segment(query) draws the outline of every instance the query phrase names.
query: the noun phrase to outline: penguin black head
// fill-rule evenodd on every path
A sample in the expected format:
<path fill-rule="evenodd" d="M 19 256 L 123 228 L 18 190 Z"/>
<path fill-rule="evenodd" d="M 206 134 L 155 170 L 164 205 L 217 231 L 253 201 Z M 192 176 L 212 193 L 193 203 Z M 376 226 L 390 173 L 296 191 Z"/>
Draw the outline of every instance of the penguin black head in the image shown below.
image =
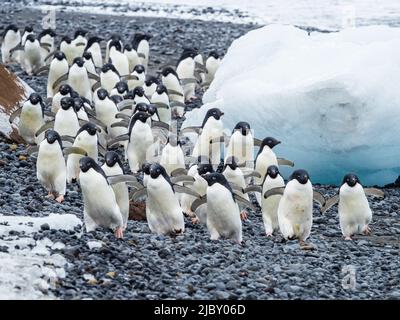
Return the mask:
<path fill-rule="evenodd" d="M 133 91 L 133 95 L 135 96 L 144 97 L 145 93 L 143 87 L 139 86 L 138 86 L 134 88 Z"/>
<path fill-rule="evenodd" d="M 144 66 L 139 64 L 140 65 L 136 65 L 133 70 L 134 71 L 139 74 L 141 74 L 145 72 L 145 68 Z"/>
<path fill-rule="evenodd" d="M 45 132 L 45 138 L 49 144 L 53 144 L 56 140 L 58 142 L 61 148 L 62 148 L 62 141 L 60 136 L 55 130 L 51 129 L 50 129 Z"/>
<path fill-rule="evenodd" d="M 132 45 L 130 44 L 125 44 L 124 47 L 124 51 L 130 51 L 128 52 L 132 51 Z"/>
<path fill-rule="evenodd" d="M 82 53 L 82 57 L 86 60 L 92 60 L 92 56 L 91 52 L 87 51 L 84 51 L 83 55 Z"/>
<path fill-rule="evenodd" d="M 111 70 L 112 71 L 118 75 L 119 75 L 119 74 L 115 67 L 112 63 L 107 63 L 102 66 L 101 71 L 102 73 L 106 73 Z"/>
<path fill-rule="evenodd" d="M 71 96 L 73 98 L 79 98 L 80 96 L 79 95 L 75 90 L 71 89 L 70 97 Z"/>
<path fill-rule="evenodd" d="M 115 87 L 120 95 L 121 94 L 122 94 L 128 91 L 129 90 L 128 85 L 125 81 L 120 81 L 116 83 Z"/>
<path fill-rule="evenodd" d="M 146 80 L 145 81 L 145 85 L 149 87 L 150 86 L 154 83 L 154 84 L 159 85 L 160 82 L 159 79 L 153 76 L 148 76 Z"/>
<path fill-rule="evenodd" d="M 49 37 L 54 37 L 56 36 L 56 32 L 52 29 L 48 28 L 49 29 L 44 29 L 43 32 L 42 30 L 38 36 L 39 41 L 42 37 L 43 37 L 47 35 L 51 36 Z"/>
<path fill-rule="evenodd" d="M 78 29 L 75 31 L 74 38 L 75 39 L 79 36 L 85 37 L 84 36 L 89 32 L 87 31 L 82 29 Z"/>
<path fill-rule="evenodd" d="M 233 156 L 231 156 L 227 158 L 224 165 L 224 170 L 228 165 L 232 170 L 236 170 L 238 167 L 237 158 Z"/>
<path fill-rule="evenodd" d="M 147 114 L 148 110 L 148 105 L 145 103 L 139 103 L 137 104 L 136 104 L 135 108 L 133 112 L 133 113 L 140 112 L 146 112 Z"/>
<path fill-rule="evenodd" d="M 147 111 L 150 116 L 154 116 L 152 115 L 156 114 L 158 115 L 157 109 L 154 105 L 150 104 L 147 107 Z"/>
<path fill-rule="evenodd" d="M 151 178 L 155 179 L 159 177 L 160 175 L 164 177 L 167 181 L 170 181 L 169 176 L 168 176 L 164 167 L 158 163 L 153 163 L 150 168 L 150 174 Z"/>
<path fill-rule="evenodd" d="M 109 97 L 108 91 L 102 88 L 97 91 L 97 95 L 100 100 L 104 100 L 105 98 Z"/>
<path fill-rule="evenodd" d="M 163 84 L 159 84 L 156 89 L 157 94 L 162 95 L 160 94 L 167 93 L 168 95 L 168 91 L 167 89 Z"/>
<path fill-rule="evenodd" d="M 132 43 L 132 47 L 136 50 L 137 50 L 139 43 L 143 40 L 149 41 L 152 37 L 152 35 L 150 34 L 139 33 L 135 33 L 133 37 Z"/>
<path fill-rule="evenodd" d="M 214 173 L 214 170 L 212 164 L 209 162 L 200 162 L 197 166 L 197 170 L 198 174 L 202 176 L 209 173 Z"/>
<path fill-rule="evenodd" d="M 63 97 L 60 102 L 61 106 L 61 107 L 63 110 L 67 110 L 71 108 L 74 108 L 74 98 L 70 97 Z"/>
<path fill-rule="evenodd" d="M 143 123 L 146 123 L 147 119 L 151 116 L 149 114 L 145 112 L 140 111 L 136 113 L 135 113 L 131 119 L 130 124 L 130 129 L 129 131 L 130 133 L 133 126 L 136 122 L 137 121 L 139 121 Z"/>
<path fill-rule="evenodd" d="M 66 95 L 71 93 L 72 89 L 68 84 L 62 84 L 59 89 L 59 91 L 62 95 Z"/>
<path fill-rule="evenodd" d="M 175 70 L 171 67 L 165 67 L 162 71 L 162 73 L 161 71 L 162 76 L 166 77 L 170 74 L 173 74 L 176 78 L 180 79 L 179 78 Z"/>
<path fill-rule="evenodd" d="M 219 55 L 217 51 L 214 50 L 209 53 L 209 57 L 214 57 L 215 59 L 219 59 Z"/>
<path fill-rule="evenodd" d="M 197 50 L 193 48 L 185 48 L 179 59 L 178 63 L 183 60 L 190 57 L 190 58 L 194 58 L 198 53 L 198 50 Z"/>
<path fill-rule="evenodd" d="M 61 51 L 56 51 L 54 55 L 54 56 L 57 60 L 61 61 L 65 59 L 66 59 L 65 54 Z"/>
<path fill-rule="evenodd" d="M 267 170 L 266 176 L 270 176 L 273 180 L 274 179 L 280 174 L 278 167 L 274 165 L 272 165 L 268 167 Z"/>
<path fill-rule="evenodd" d="M 24 32 L 28 32 L 29 33 L 33 32 L 33 27 L 31 26 L 26 26 L 24 30 Z"/>
<path fill-rule="evenodd" d="M 94 43 L 99 43 L 104 40 L 103 39 L 99 37 L 95 36 L 93 36 L 88 39 L 86 47 L 85 46 L 85 51 L 91 47 Z"/>
<path fill-rule="evenodd" d="M 119 105 L 117 104 L 124 100 L 120 95 L 113 95 L 109 98 L 117 105 Z"/>
<path fill-rule="evenodd" d="M 267 146 L 272 149 L 273 148 L 277 145 L 281 143 L 281 141 L 279 141 L 272 137 L 267 137 L 263 139 L 260 148 L 260 153 L 264 147 Z"/>
<path fill-rule="evenodd" d="M 116 50 L 121 52 L 122 50 L 121 44 L 119 40 L 111 40 L 111 43 L 110 41 L 109 46 L 110 50 L 113 47 L 115 47 Z"/>
<path fill-rule="evenodd" d="M 82 98 L 80 97 L 76 97 L 72 99 L 74 99 L 74 108 L 77 113 L 81 108 L 84 108 L 84 102 Z"/>
<path fill-rule="evenodd" d="M 15 25 L 13 24 L 9 24 L 11 25 L 8 25 L 4 31 L 3 36 L 4 37 L 8 31 L 18 32 L 18 27 Z"/>
<path fill-rule="evenodd" d="M 81 171 L 85 173 L 86 172 L 91 169 L 93 169 L 104 176 L 106 179 L 106 176 L 104 172 L 97 162 L 92 158 L 87 156 L 84 157 L 79 160 L 79 164 Z"/>
<path fill-rule="evenodd" d="M 250 124 L 246 122 L 241 122 L 237 123 L 232 132 L 232 135 L 235 131 L 240 130 L 242 134 L 243 135 L 247 135 L 250 131 Z"/>
<path fill-rule="evenodd" d="M 38 103 L 42 103 L 42 98 L 38 93 L 34 92 L 32 93 L 31 93 L 29 97 L 29 101 L 30 101 L 32 105 L 37 105 Z"/>
<path fill-rule="evenodd" d="M 72 40 L 69 36 L 64 36 L 63 38 L 62 36 L 61 42 L 66 42 L 67 44 L 71 44 Z"/>
<path fill-rule="evenodd" d="M 301 184 L 306 185 L 309 180 L 309 175 L 307 171 L 302 169 L 298 169 L 300 170 L 295 170 L 290 177 L 289 180 L 290 181 L 295 179 L 296 180 Z"/>
<path fill-rule="evenodd" d="M 214 173 L 209 173 L 203 176 L 203 177 L 207 182 L 209 187 L 215 184 L 216 183 L 218 183 L 226 187 L 232 194 L 232 189 L 227 180 L 223 174 L 216 172 L 212 172 Z"/>
<path fill-rule="evenodd" d="M 36 40 L 35 36 L 33 34 L 29 34 L 26 38 L 26 41 L 33 42 L 37 41 Z"/>
<path fill-rule="evenodd" d="M 116 164 L 118 164 L 121 168 L 123 167 L 120 159 L 118 155 L 115 151 L 107 151 L 104 157 L 105 159 L 105 164 L 106 162 L 107 166 L 112 167 Z"/>
<path fill-rule="evenodd" d="M 144 174 L 149 175 L 150 175 L 150 169 L 152 164 L 148 162 L 146 162 L 142 164 L 141 169 L 142 170 Z"/>
<path fill-rule="evenodd" d="M 73 64 L 75 64 L 80 67 L 83 67 L 84 65 L 84 61 L 82 57 L 76 57 L 75 59 L 74 57 Z"/>
<path fill-rule="evenodd" d="M 344 184 L 346 184 L 351 187 L 353 187 L 358 183 L 360 183 L 361 184 L 359 179 L 357 175 L 353 173 L 349 173 L 345 175 L 342 182 L 342 186 Z"/>
<path fill-rule="evenodd" d="M 97 131 L 97 129 L 96 125 L 90 122 L 87 122 L 79 129 L 76 135 L 77 137 L 81 132 L 86 131 L 87 131 L 88 134 L 92 136 L 96 135 Z"/>
<path fill-rule="evenodd" d="M 220 120 L 221 116 L 225 114 L 218 108 L 212 108 L 208 110 L 203 121 L 202 127 L 204 127 L 205 124 L 210 117 L 212 117 L 217 120 Z"/>

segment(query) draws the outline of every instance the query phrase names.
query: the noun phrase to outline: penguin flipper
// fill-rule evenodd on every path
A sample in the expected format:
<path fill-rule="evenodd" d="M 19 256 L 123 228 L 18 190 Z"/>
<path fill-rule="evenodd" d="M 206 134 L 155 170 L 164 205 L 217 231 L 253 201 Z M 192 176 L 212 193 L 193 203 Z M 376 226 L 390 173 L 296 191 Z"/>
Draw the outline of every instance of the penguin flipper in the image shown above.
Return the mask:
<path fill-rule="evenodd" d="M 193 202 L 190 209 L 193 212 L 195 212 L 197 209 L 199 207 L 207 202 L 207 198 L 205 194 L 204 196 L 201 197 L 193 201 Z"/>
<path fill-rule="evenodd" d="M 48 116 L 49 117 L 53 117 L 54 118 L 55 117 L 55 113 L 47 110 L 45 112 L 44 110 L 44 115 Z"/>
<path fill-rule="evenodd" d="M 40 128 L 38 130 L 35 134 L 36 138 L 37 137 L 42 133 L 49 129 L 50 129 L 54 127 L 54 120 L 53 120 L 51 121 L 50 121 L 46 123 Z"/>
<path fill-rule="evenodd" d="M 255 192 L 263 193 L 262 192 L 262 187 L 257 185 L 252 185 L 254 186 L 250 186 L 244 189 L 244 193 Z"/>
<path fill-rule="evenodd" d="M 75 140 L 74 137 L 66 135 L 62 135 L 64 136 L 61 136 L 61 140 L 64 141 L 69 142 L 73 144 Z"/>
<path fill-rule="evenodd" d="M 92 73 L 88 71 L 87 70 L 88 78 L 91 79 L 98 81 L 100 80 L 100 77 L 96 74 Z"/>
<path fill-rule="evenodd" d="M 77 154 L 85 156 L 87 156 L 87 151 L 82 148 L 72 146 L 74 147 L 68 147 L 63 150 L 65 156 L 67 156 L 71 154 Z"/>
<path fill-rule="evenodd" d="M 323 205 L 321 209 L 321 213 L 323 214 L 332 207 L 339 202 L 339 195 L 335 195 L 327 200 L 326 201 L 324 205 Z"/>
<path fill-rule="evenodd" d="M 195 69 L 197 69 L 205 73 L 208 73 L 208 69 L 202 64 L 196 61 L 195 64 Z"/>
<path fill-rule="evenodd" d="M 266 199 L 271 196 L 276 195 L 283 195 L 284 193 L 285 187 L 276 187 L 278 188 L 273 188 L 269 190 L 264 193 L 264 199 Z"/>
<path fill-rule="evenodd" d="M 122 101 L 117 104 L 117 108 L 121 111 L 126 109 L 126 107 L 129 107 L 129 109 L 132 109 L 132 105 L 136 102 L 132 99 L 126 99 Z"/>
<path fill-rule="evenodd" d="M 47 61 L 49 59 L 55 54 L 56 50 L 51 52 L 44 58 L 44 61 Z"/>
<path fill-rule="evenodd" d="M 278 161 L 278 165 L 280 165 L 294 167 L 294 163 L 291 161 L 283 158 L 279 158 L 277 159 Z"/>
<path fill-rule="evenodd" d="M 180 133 L 182 134 L 187 133 L 194 132 L 198 134 L 200 134 L 202 127 L 198 126 L 190 126 L 192 127 L 188 127 L 181 129 Z"/>
<path fill-rule="evenodd" d="M 98 152 L 104 157 L 106 153 L 106 149 L 98 142 Z"/>
<path fill-rule="evenodd" d="M 106 132 L 107 132 L 107 126 L 101 121 L 95 117 L 91 115 L 89 115 L 90 121 L 91 122 L 92 122 L 98 127 L 102 129 Z"/>
<path fill-rule="evenodd" d="M 159 102 L 154 103 L 150 104 L 152 105 L 158 109 L 168 109 L 171 107 L 167 104 Z"/>
<path fill-rule="evenodd" d="M 51 46 L 51 44 L 47 43 L 40 43 L 40 47 L 48 51 L 49 52 L 50 52 Z"/>
<path fill-rule="evenodd" d="M 31 146 L 27 148 L 27 153 L 30 157 L 31 156 L 39 152 L 39 145 L 35 145 L 37 146 Z"/>
<path fill-rule="evenodd" d="M 180 175 L 187 175 L 187 170 L 183 168 L 176 168 L 178 169 L 173 170 L 170 175 L 172 177 L 176 177 Z"/>
<path fill-rule="evenodd" d="M 10 55 L 14 53 L 16 51 L 22 51 L 24 50 L 24 46 L 23 46 L 20 44 L 18 44 L 18 45 L 11 49 L 10 48 L 9 54 L 10 52 Z"/>
<path fill-rule="evenodd" d="M 229 183 L 229 184 L 234 192 L 237 192 L 244 193 L 244 189 L 238 185 L 234 183 L 230 182 Z"/>
<path fill-rule="evenodd" d="M 14 118 L 19 117 L 22 111 L 22 106 L 20 106 L 13 112 L 12 112 L 9 118 L 9 123 L 11 123 L 16 119 Z"/>
<path fill-rule="evenodd" d="M 182 97 L 184 96 L 183 93 L 177 91 L 172 89 L 169 89 L 168 92 L 169 95 L 177 95 Z"/>
<path fill-rule="evenodd" d="M 122 141 L 130 140 L 129 139 L 129 138 L 128 134 L 125 134 L 121 135 L 109 140 L 107 143 L 107 147 L 111 147 L 113 145 Z"/>
<path fill-rule="evenodd" d="M 86 43 L 82 42 L 77 43 L 75 45 L 76 47 L 81 46 L 86 46 Z"/>
<path fill-rule="evenodd" d="M 174 191 L 180 193 L 185 193 L 189 195 L 193 196 L 197 198 L 198 198 L 202 197 L 198 193 L 191 189 L 190 188 L 179 185 L 174 184 L 173 187 Z"/>
<path fill-rule="evenodd" d="M 227 136 L 219 136 L 221 137 L 214 138 L 210 140 L 210 144 L 217 143 L 221 143 L 225 142 L 229 143 L 229 139 L 231 139 Z"/>
<path fill-rule="evenodd" d="M 235 193 L 234 192 L 233 196 L 236 201 L 237 202 L 238 202 L 249 208 L 250 208 L 254 211 L 257 211 L 257 209 L 251 202 L 246 199 Z"/>
<path fill-rule="evenodd" d="M 313 190 L 313 200 L 319 203 L 322 208 L 325 205 L 326 201 L 323 195 L 317 191 Z"/>
<path fill-rule="evenodd" d="M 68 73 L 65 74 L 61 76 L 54 82 L 52 87 L 54 91 L 62 82 L 63 82 L 67 80 L 68 78 Z"/>
<path fill-rule="evenodd" d="M 148 188 L 144 187 L 142 188 L 130 193 L 131 200 L 136 201 L 142 197 L 146 196 L 147 194 L 147 189 Z"/>
<path fill-rule="evenodd" d="M 45 66 L 41 66 L 43 67 L 36 68 L 32 71 L 34 75 L 38 75 L 43 72 L 45 71 L 49 71 L 50 67 L 51 66 L 47 65 Z"/>
<path fill-rule="evenodd" d="M 170 102 L 170 106 L 173 107 L 181 107 L 185 108 L 186 106 L 185 104 L 179 101 L 173 100 Z"/>
<path fill-rule="evenodd" d="M 259 138 L 255 138 L 253 139 L 254 143 L 254 146 L 256 146 L 260 147 L 262 143 L 262 140 L 258 139 Z"/>
<path fill-rule="evenodd" d="M 52 104 L 53 98 L 52 97 L 48 97 L 45 99 L 45 103 L 48 105 Z"/>
<path fill-rule="evenodd" d="M 102 82 L 98 81 L 97 82 L 93 84 L 92 88 L 91 88 L 93 92 L 94 92 L 101 87 L 101 83 Z"/>
<path fill-rule="evenodd" d="M 121 76 L 121 79 L 125 81 L 130 80 L 139 80 L 139 79 L 136 75 L 128 74 L 130 75 L 125 75 Z"/>
<path fill-rule="evenodd" d="M 374 196 L 377 197 L 381 198 L 385 198 L 385 194 L 382 190 L 375 188 L 364 188 L 364 191 L 366 195 Z"/>
<path fill-rule="evenodd" d="M 136 190 L 142 189 L 144 187 L 143 184 L 138 181 L 134 182 L 135 181 L 129 181 L 125 183 L 130 187 L 135 189 Z"/>
<path fill-rule="evenodd" d="M 111 185 L 112 185 L 123 182 L 138 182 L 137 178 L 132 175 L 116 175 L 112 176 L 108 176 L 107 179 L 108 183 Z"/>
<path fill-rule="evenodd" d="M 198 80 L 194 78 L 181 78 L 183 79 L 179 79 L 181 80 L 181 84 L 183 85 L 194 84 L 198 84 Z"/>
<path fill-rule="evenodd" d="M 118 127 L 123 127 L 127 128 L 129 124 L 127 121 L 123 120 L 119 122 L 115 122 L 109 127 L 113 128 Z"/>
<path fill-rule="evenodd" d="M 246 179 L 252 177 L 260 178 L 262 177 L 260 173 L 256 171 L 254 171 L 254 170 L 244 175 L 245 180 Z"/>
<path fill-rule="evenodd" d="M 176 177 L 172 177 L 171 180 L 171 182 L 174 184 L 176 184 L 180 182 L 194 182 L 195 180 L 192 176 L 186 175 L 180 175 Z"/>
<path fill-rule="evenodd" d="M 128 120 L 129 121 L 131 117 L 128 115 L 124 113 L 119 112 L 119 114 L 118 112 L 115 116 L 115 118 L 120 119 Z"/>

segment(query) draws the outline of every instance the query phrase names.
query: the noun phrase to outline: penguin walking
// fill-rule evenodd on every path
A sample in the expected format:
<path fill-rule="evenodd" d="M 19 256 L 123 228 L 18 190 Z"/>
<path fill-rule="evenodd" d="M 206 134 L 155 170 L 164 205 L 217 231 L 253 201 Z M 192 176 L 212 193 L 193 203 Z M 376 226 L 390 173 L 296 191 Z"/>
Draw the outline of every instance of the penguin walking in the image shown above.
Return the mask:
<path fill-rule="evenodd" d="M 62 143 L 61 138 L 57 132 L 51 129 L 46 131 L 44 140 L 40 143 L 39 148 L 36 165 L 37 178 L 48 192 L 48 197 L 54 199 L 59 203 L 63 202 L 66 190 L 66 168 L 65 161 L 62 149 Z"/>
<path fill-rule="evenodd" d="M 254 139 L 251 131 L 250 124 L 246 122 L 238 122 L 234 128 L 231 135 L 226 152 L 226 159 L 231 157 L 235 157 L 239 163 L 247 167 L 253 167 L 254 165 L 253 161 L 254 147 Z"/>
<path fill-rule="evenodd" d="M 41 31 L 38 36 L 38 39 L 40 43 L 41 49 L 42 60 L 46 63 L 46 58 L 49 54 L 49 52 L 54 52 L 55 46 L 55 40 L 56 32 L 52 29 L 48 28 Z"/>
<path fill-rule="evenodd" d="M 132 43 L 132 47 L 137 53 L 141 63 L 144 67 L 146 71 L 148 68 L 149 56 L 150 52 L 149 41 L 152 37 L 153 36 L 149 34 L 137 33 L 134 36 Z"/>
<path fill-rule="evenodd" d="M 87 233 L 94 230 L 99 226 L 109 228 L 113 230 L 117 238 L 123 238 L 123 231 L 124 225 L 121 211 L 117 203 L 114 191 L 109 183 L 103 170 L 95 160 L 89 157 L 83 157 L 79 162 L 81 171 L 79 180 L 82 192 L 84 205 L 84 220 Z"/>
<path fill-rule="evenodd" d="M 120 42 L 116 40 L 112 40 L 109 45 L 109 60 L 115 67 L 118 72 L 121 76 L 125 76 L 130 74 L 129 63 L 129 61 L 127 57 L 123 52 L 122 54 L 122 48 Z"/>
<path fill-rule="evenodd" d="M 174 187 L 168 175 L 165 170 L 160 164 L 155 163 L 150 166 L 150 175 L 147 180 L 147 191 L 146 212 L 146 216 L 149 227 L 152 232 L 158 234 L 179 234 L 183 233 L 185 229 L 183 212 L 175 195 Z"/>
<path fill-rule="evenodd" d="M 141 62 L 137 53 L 135 49 L 133 49 L 131 44 L 125 44 L 123 52 L 128 59 L 129 63 L 129 71 L 132 72 L 135 66 L 141 64 Z"/>
<path fill-rule="evenodd" d="M 180 58 L 177 65 L 176 72 L 178 76 L 181 81 L 190 79 L 195 80 L 194 71 L 195 73 L 195 63 L 194 58 L 198 53 L 193 49 L 185 49 Z M 196 99 L 195 92 L 195 82 L 189 83 L 183 85 L 184 96 L 186 101 L 191 101 Z"/>
<path fill-rule="evenodd" d="M 59 133 L 60 137 L 65 135 L 68 136 L 75 137 L 80 127 L 78 119 L 74 106 L 75 103 L 73 97 L 63 97 L 60 103 L 61 107 L 58 111 L 55 116 L 54 125 L 54 130 Z"/>
<path fill-rule="evenodd" d="M 220 65 L 221 61 L 219 54 L 215 51 L 211 51 L 209 54 L 208 58 L 207 58 L 205 66 L 207 70 L 207 72 L 205 75 L 204 83 L 208 85 L 209 86 L 214 79 L 215 78 L 215 74 L 218 69 Z"/>
<path fill-rule="evenodd" d="M 112 188 L 115 194 L 116 200 L 122 214 L 123 222 L 123 228 L 126 230 L 129 213 L 129 195 L 128 186 L 123 182 L 112 185 Z M 109 151 L 105 154 L 104 159 L 105 161 L 102 167 L 101 167 L 107 176 L 115 176 L 124 174 L 123 169 L 122 163 L 117 153 L 113 151 Z"/>
<path fill-rule="evenodd" d="M 80 57 L 75 58 L 71 67 L 68 74 L 68 83 L 71 87 L 74 90 L 80 95 L 91 101 L 92 99 L 92 92 L 89 78 L 87 70 L 84 65 L 84 58 Z"/>
<path fill-rule="evenodd" d="M 88 38 L 87 44 L 84 50 L 85 52 L 89 52 L 92 56 L 93 62 L 96 68 L 101 68 L 103 64 L 102 53 L 100 45 L 100 43 L 103 39 L 99 37 L 95 36 Z"/>
<path fill-rule="evenodd" d="M 339 217 L 340 227 L 345 240 L 352 240 L 352 236 L 356 234 L 363 234 L 368 235 L 371 231 L 369 224 L 372 219 L 372 213 L 366 195 L 370 195 L 382 198 L 384 198 L 384 192 L 375 188 L 363 188 L 357 175 L 350 173 L 345 175 L 343 179 L 342 184 L 339 190 L 339 194 L 327 200 L 326 204 L 321 211 L 323 213 L 339 202 Z"/>
<path fill-rule="evenodd" d="M 121 36 L 117 34 L 115 34 L 111 36 L 107 42 L 106 47 L 105 58 L 105 62 L 108 63 L 109 63 L 109 59 L 110 45 L 112 41 L 118 41 L 120 44 L 122 48 L 123 44 L 123 43 L 121 39 Z"/>
<path fill-rule="evenodd" d="M 44 115 L 44 105 L 42 99 L 40 95 L 36 93 L 32 93 L 29 97 L 24 103 L 20 111 L 18 129 L 20 136 L 29 144 L 39 144 L 43 140 L 44 134 L 41 134 L 37 136 L 35 135 L 38 130 L 45 124 Z"/>
<path fill-rule="evenodd" d="M 171 105 L 173 115 L 179 117 L 183 117 L 185 109 L 184 92 L 182 87 L 180 83 L 180 79 L 175 71 L 172 67 L 167 67 L 162 70 L 161 75 L 161 80 L 163 85 L 167 88 L 170 102 L 170 107 Z"/>
<path fill-rule="evenodd" d="M 311 250 L 312 246 L 305 243 L 310 234 L 313 220 L 313 200 L 314 200 L 320 203 L 321 207 L 325 204 L 325 198 L 319 193 L 314 191 L 307 171 L 300 169 L 293 172 L 285 188 L 274 188 L 268 191 L 264 195 L 265 200 L 266 198 L 277 195 L 282 195 L 277 211 L 279 228 L 283 236 L 287 240 L 298 239 L 302 248 Z"/>
<path fill-rule="evenodd" d="M 171 111 L 168 94 L 167 88 L 162 84 L 159 84 L 151 97 L 151 103 L 157 107 L 157 110 L 160 120 L 161 121 L 168 124 L 169 126 L 171 123 Z"/>
<path fill-rule="evenodd" d="M 36 70 L 43 66 L 44 62 L 42 58 L 41 49 L 41 48 L 38 38 L 37 40 L 33 34 L 29 34 L 26 39 L 23 56 L 24 56 L 24 67 L 26 72 L 31 76 L 34 72 Z"/>
<path fill-rule="evenodd" d="M 55 81 L 61 77 L 69 72 L 69 67 L 68 62 L 65 55 L 62 51 L 57 51 L 54 55 L 54 57 L 51 62 L 50 64 L 48 77 L 47 84 L 47 97 L 49 98 L 53 98 L 53 97 L 56 93 L 58 89 L 58 85 L 57 87 L 53 88 Z"/>
<path fill-rule="evenodd" d="M 90 157 L 97 162 L 98 154 L 98 150 L 97 127 L 93 123 L 89 122 L 83 125 L 78 131 L 74 140 L 73 147 L 81 148 L 81 149 L 86 151 L 86 155 Z M 79 167 L 79 161 L 83 156 L 75 154 L 70 154 L 67 159 L 67 182 L 71 183 L 79 179 L 80 168 Z"/>
<path fill-rule="evenodd" d="M 21 40 L 21 46 L 25 46 L 25 43 L 28 35 L 33 35 L 33 28 L 30 26 L 26 26 L 22 35 Z M 24 62 L 25 64 L 25 58 L 24 51 L 20 51 L 18 60 L 21 65 L 22 68 L 25 69 Z M 44 48 L 41 48 L 41 50 L 44 50 Z M 40 40 L 39 37 L 38 40 Z"/>
<path fill-rule="evenodd" d="M 1 46 L 2 60 L 4 64 L 7 64 L 16 61 L 18 54 L 16 53 L 10 52 L 13 48 L 17 47 L 21 42 L 21 35 L 19 30 L 17 26 L 12 24 L 8 26 L 7 26 L 3 33 L 3 40 Z"/>

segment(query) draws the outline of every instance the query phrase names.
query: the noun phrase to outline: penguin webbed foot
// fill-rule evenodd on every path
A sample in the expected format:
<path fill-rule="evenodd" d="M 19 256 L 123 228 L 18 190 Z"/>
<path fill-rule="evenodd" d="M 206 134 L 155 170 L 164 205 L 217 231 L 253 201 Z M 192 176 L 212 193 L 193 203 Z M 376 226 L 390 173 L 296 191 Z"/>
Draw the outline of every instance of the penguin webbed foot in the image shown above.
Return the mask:
<path fill-rule="evenodd" d="M 364 235 L 370 235 L 371 233 L 371 228 L 367 225 L 366 224 L 362 231 Z"/>
<path fill-rule="evenodd" d="M 64 200 L 64 195 L 58 195 L 55 199 L 55 201 L 59 202 L 57 203 L 62 203 Z"/>
<path fill-rule="evenodd" d="M 346 236 L 344 240 L 347 241 L 352 241 L 353 239 L 352 240 L 351 236 Z"/>
<path fill-rule="evenodd" d="M 248 216 L 248 212 L 246 210 L 242 210 L 240 213 L 240 217 L 242 221 L 243 221 L 247 220 Z"/>
<path fill-rule="evenodd" d="M 314 245 L 310 243 L 305 242 L 304 240 L 301 240 L 299 241 L 300 249 L 305 250 L 314 250 L 316 249 Z"/>
<path fill-rule="evenodd" d="M 116 238 L 118 239 L 122 239 L 123 237 L 123 227 L 119 227 L 115 230 L 115 234 L 114 232 Z"/>
<path fill-rule="evenodd" d="M 55 195 L 51 192 L 49 192 L 45 197 L 45 198 L 53 200 L 55 199 Z"/>

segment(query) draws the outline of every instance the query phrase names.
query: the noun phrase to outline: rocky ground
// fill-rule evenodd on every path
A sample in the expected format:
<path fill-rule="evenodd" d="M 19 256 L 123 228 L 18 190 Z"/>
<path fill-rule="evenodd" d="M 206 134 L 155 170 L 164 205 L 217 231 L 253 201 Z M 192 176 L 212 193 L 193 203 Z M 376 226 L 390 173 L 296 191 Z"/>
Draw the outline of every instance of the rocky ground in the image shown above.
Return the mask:
<path fill-rule="evenodd" d="M 103 230 L 88 234 L 80 227 L 67 231 L 54 230 L 43 224 L 42 230 L 32 235 L 35 240 L 48 238 L 54 242 L 63 242 L 65 247 L 50 249 L 56 253 L 61 253 L 68 261 L 65 278 L 60 279 L 51 293 L 61 299 L 306 299 L 400 299 L 400 261 L 399 257 L 400 215 L 400 191 L 394 188 L 387 188 L 385 200 L 369 199 L 374 213 L 372 226 L 373 234 L 368 237 L 361 236 L 350 242 L 343 241 L 338 223 L 337 211 L 335 207 L 322 216 L 315 206 L 313 229 L 309 240 L 316 248 L 312 251 L 300 250 L 296 241 L 284 242 L 279 235 L 271 239 L 265 237 L 260 212 L 251 212 L 247 221 L 243 225 L 243 245 L 237 245 L 228 240 L 210 241 L 205 226 L 192 225 L 187 219 L 185 235 L 173 238 L 153 235 L 145 222 L 129 221 L 124 240 L 116 240 L 111 232 Z M 128 38 L 137 30 L 154 33 L 151 43 L 151 69 L 176 57 L 184 46 L 196 45 L 203 53 L 215 48 L 224 53 L 231 41 L 254 27 L 253 25 L 239 25 L 210 22 L 144 18 L 133 18 L 73 14 L 58 12 L 57 17 L 57 33 L 71 35 L 76 28 L 81 27 L 106 37 L 115 32 Z M 66 201 L 61 205 L 43 198 L 46 192 L 37 181 L 34 158 L 26 157 L 25 146 L 0 142 L 0 214 L 40 217 L 53 213 L 72 213 L 82 219 L 82 200 L 78 185 L 68 186 Z M 8 14 L 1 19 L 3 27 L 12 21 L 22 27 L 29 24 L 38 29 L 41 15 L 39 11 L 9 7 L 1 9 Z M 44 93 L 45 77 L 30 77 L 21 72 L 21 77 L 38 92 Z M 328 186 L 315 186 L 326 196 L 334 194 L 338 189 Z M 342 284 L 354 270 L 355 287 L 351 288 Z"/>

